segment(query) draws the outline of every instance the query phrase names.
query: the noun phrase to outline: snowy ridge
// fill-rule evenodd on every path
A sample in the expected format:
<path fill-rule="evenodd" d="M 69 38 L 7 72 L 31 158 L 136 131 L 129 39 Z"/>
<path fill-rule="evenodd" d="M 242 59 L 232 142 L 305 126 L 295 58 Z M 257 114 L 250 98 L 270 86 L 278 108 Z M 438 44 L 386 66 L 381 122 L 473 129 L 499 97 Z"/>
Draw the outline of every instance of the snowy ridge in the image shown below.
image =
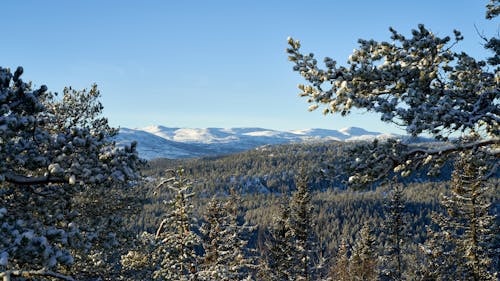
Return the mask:
<path fill-rule="evenodd" d="M 141 157 L 146 159 L 163 158 L 169 158 L 173 159 L 198 157 L 234 153 L 255 148 L 259 146 L 297 142 L 342 141 L 350 141 L 367 140 L 375 138 L 384 138 L 395 137 L 391 135 L 367 131 L 361 128 L 351 127 L 339 130 L 317 129 L 310 129 L 282 131 L 259 128 L 173 128 L 161 126 L 150 126 L 142 128 L 134 129 L 121 128 L 116 140 L 119 145 L 124 145 L 133 141 L 138 141 L 138 150 Z"/>

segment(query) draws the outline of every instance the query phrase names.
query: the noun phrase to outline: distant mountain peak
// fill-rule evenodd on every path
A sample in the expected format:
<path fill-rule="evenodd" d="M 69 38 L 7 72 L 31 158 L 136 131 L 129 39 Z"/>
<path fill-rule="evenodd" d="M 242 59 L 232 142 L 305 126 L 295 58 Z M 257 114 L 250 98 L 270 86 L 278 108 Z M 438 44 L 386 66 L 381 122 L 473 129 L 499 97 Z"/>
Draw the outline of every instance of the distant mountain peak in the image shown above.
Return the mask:
<path fill-rule="evenodd" d="M 134 130 L 140 130 L 150 132 L 159 131 L 167 129 L 179 129 L 177 128 L 167 127 L 160 125 L 151 125 L 141 128 L 137 128 Z"/>
<path fill-rule="evenodd" d="M 342 133 L 346 135 L 352 136 L 371 135 L 379 135 L 382 133 L 368 131 L 362 128 L 358 127 L 348 127 L 338 130 Z"/>
<path fill-rule="evenodd" d="M 391 135 L 368 131 L 357 127 L 350 127 L 339 130 L 333 130 L 316 128 L 297 130 L 283 131 L 261 128 L 174 128 L 158 125 L 154 125 L 136 129 L 121 128 L 117 140 L 118 144 L 124 144 L 134 141 L 138 141 L 138 149 L 140 156 L 147 159 L 160 158 L 188 158 L 233 153 L 251 149 L 265 145 L 273 145 L 277 144 L 318 141 L 343 141 L 364 140 L 376 138 L 386 138 Z"/>

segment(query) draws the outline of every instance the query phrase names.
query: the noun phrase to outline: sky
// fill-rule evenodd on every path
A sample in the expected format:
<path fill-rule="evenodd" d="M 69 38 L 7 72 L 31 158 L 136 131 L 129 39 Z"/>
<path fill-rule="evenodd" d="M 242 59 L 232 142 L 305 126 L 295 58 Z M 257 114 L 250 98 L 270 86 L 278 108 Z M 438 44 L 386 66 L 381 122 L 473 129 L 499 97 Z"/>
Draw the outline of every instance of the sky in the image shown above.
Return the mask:
<path fill-rule="evenodd" d="M 421 22 L 439 36 L 453 35 L 453 29 L 459 29 L 466 39 L 454 49 L 465 51 L 478 58 L 486 58 L 477 30 L 490 37 L 499 32 L 498 22 L 484 20 L 486 0 L 435 0 L 403 1 L 399 0 L 317 1 L 272 1 L 268 0 L 238 1 L 201 0 L 169 1 L 88 0 L 84 1 L 50 0 L 19 0 L 1 2 L 2 18 L 0 46 L 0 66 L 13 68 L 24 66 L 24 80 L 39 86 L 45 83 L 52 92 L 61 92 L 66 85 L 80 90 L 96 83 L 101 92 L 105 115 L 113 126 L 136 128 L 154 125 L 197 128 L 214 127 L 258 127 L 282 130 L 313 128 L 337 129 L 353 126 L 386 133 L 403 133 L 402 129 L 380 121 L 378 115 L 359 111 L 347 117 L 336 115 L 322 115 L 320 110 L 308 113 L 306 99 L 298 97 L 297 84 L 304 82 L 298 73 L 294 72 L 285 52 L 288 35 L 300 40 L 303 52 L 313 52 L 319 59 L 328 56 L 344 65 L 360 38 L 390 41 L 389 26 L 406 35 Z"/>

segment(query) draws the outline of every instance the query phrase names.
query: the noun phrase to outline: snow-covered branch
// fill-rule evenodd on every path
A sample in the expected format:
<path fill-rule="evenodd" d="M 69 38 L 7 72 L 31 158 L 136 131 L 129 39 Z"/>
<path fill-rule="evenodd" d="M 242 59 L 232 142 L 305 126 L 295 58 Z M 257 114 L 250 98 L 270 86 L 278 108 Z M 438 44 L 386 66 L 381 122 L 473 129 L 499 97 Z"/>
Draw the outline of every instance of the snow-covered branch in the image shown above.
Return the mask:
<path fill-rule="evenodd" d="M 415 148 L 410 150 L 407 155 L 410 157 L 420 155 L 445 155 L 454 152 L 467 151 L 465 150 L 475 149 L 483 147 L 487 147 L 493 145 L 500 145 L 500 138 L 493 139 L 489 139 L 477 141 L 470 143 L 461 144 L 443 147 L 435 149 Z M 495 152 L 493 153 L 496 155 L 499 153 Z"/>
<path fill-rule="evenodd" d="M 360 187 L 370 183 L 379 181 L 389 176 L 393 173 L 404 177 L 408 176 L 414 171 L 424 169 L 428 176 L 435 176 L 439 175 L 441 170 L 448 161 L 461 153 L 468 151 L 474 151 L 481 152 L 487 160 L 489 172 L 485 174 L 489 177 L 495 175 L 499 166 L 500 151 L 498 148 L 500 145 L 500 138 L 492 139 L 481 139 L 474 141 L 467 141 L 460 143 L 454 143 L 448 144 L 440 143 L 424 145 L 410 145 L 402 143 L 396 139 L 391 139 L 384 141 L 375 141 L 371 143 L 364 143 L 348 148 L 348 152 L 353 158 L 342 164 L 343 168 L 350 175 L 348 185 Z"/>
<path fill-rule="evenodd" d="M 17 175 L 9 173 L 5 175 L 5 181 L 12 184 L 19 185 L 42 185 L 60 183 L 66 183 L 69 181 L 62 179 L 64 178 L 51 176 L 50 175 L 44 176 L 34 177 Z"/>
<path fill-rule="evenodd" d="M 0 203 L 0 267 L 8 264 L 13 270 L 2 273 L 3 278 L 44 276 L 64 280 L 73 280 L 73 278 L 50 271 L 62 266 L 81 266 L 77 260 L 89 255 L 89 246 L 98 243 L 97 234 L 88 234 L 91 230 L 85 230 L 93 218 L 77 216 L 85 207 L 79 206 L 82 196 L 97 196 L 98 192 L 110 190 L 131 183 L 141 177 L 138 171 L 144 162 L 138 156 L 135 143 L 123 148 L 117 148 L 112 138 L 116 134 L 117 130 L 109 126 L 106 118 L 102 116 L 103 107 L 99 101 L 100 94 L 95 85 L 88 91 L 66 88 L 61 98 L 47 91 L 46 85 L 33 90 L 31 84 L 20 79 L 24 69 L 20 67 L 13 73 L 7 68 L 0 67 L 0 184 L 2 188 Z M 76 254 L 83 251 L 86 255 Z"/>
<path fill-rule="evenodd" d="M 3 281 L 10 281 L 12 276 L 13 277 L 22 277 L 26 278 L 41 277 L 48 277 L 55 278 L 60 280 L 69 281 L 76 281 L 72 277 L 51 271 L 49 270 L 41 269 L 39 270 L 10 270 L 2 272 L 0 272 L 0 279 L 1 277 Z"/>
<path fill-rule="evenodd" d="M 451 136 L 460 139 L 461 143 L 454 143 L 430 148 L 410 146 L 394 141 L 388 141 L 384 143 L 362 144 L 351 152 L 355 161 L 350 161 L 343 166 L 350 171 L 349 184 L 361 186 L 384 178 L 393 173 L 407 176 L 413 171 L 425 167 L 428 175 L 437 175 L 447 161 L 461 152 L 479 150 L 488 157 L 488 168 L 498 169 L 500 138 L 500 100 L 498 68 L 500 64 L 499 40 L 495 37 L 487 41 L 484 47 L 494 53 L 493 57 L 482 60 L 475 59 L 464 52 L 456 52 L 451 49 L 464 39 L 459 31 L 453 30 L 454 37 L 439 37 L 421 24 L 407 37 L 390 27 L 391 42 L 359 39 L 359 47 L 349 56 L 347 65 L 342 66 L 329 57 L 324 58 L 324 67 L 320 66 L 313 53 L 304 53 L 298 40 L 288 39 L 288 59 L 294 64 L 293 69 L 303 77 L 306 83 L 298 85 L 300 97 L 306 97 L 310 112 L 324 105 L 323 114 L 348 115 L 354 108 L 380 114 L 381 121 L 396 124 L 405 129 L 409 135 L 416 136 L 425 133 L 441 141 L 448 141 Z M 488 9 L 489 17 L 494 18 L 498 13 L 498 0 L 491 0 Z"/>
<path fill-rule="evenodd" d="M 412 30 L 412 38 L 407 38 L 391 28 L 393 43 L 359 39 L 359 48 L 354 50 L 346 66 L 338 66 L 337 62 L 328 57 L 324 58 L 325 68 L 320 67 L 313 53 L 302 54 L 300 42 L 290 38 L 288 52 L 290 61 L 294 63 L 293 70 L 299 72 L 308 84 L 299 85 L 300 96 L 307 98 L 307 102 L 312 104 L 308 110 L 314 110 L 321 105 L 325 106 L 323 113 L 339 113 L 343 116 L 349 114 L 353 108 L 379 113 L 382 121 L 401 124 L 409 134 L 416 136 L 422 133 L 428 133 L 439 139 L 447 139 L 449 134 L 458 133 L 466 134 L 470 131 L 484 131 L 498 138 L 499 134 L 500 107 L 498 77 L 493 62 L 474 59 L 463 52 L 452 52 L 450 47 L 464 39 L 460 32 L 454 31 L 454 41 L 449 37 L 439 38 L 423 25 L 419 25 L 418 29 Z"/>

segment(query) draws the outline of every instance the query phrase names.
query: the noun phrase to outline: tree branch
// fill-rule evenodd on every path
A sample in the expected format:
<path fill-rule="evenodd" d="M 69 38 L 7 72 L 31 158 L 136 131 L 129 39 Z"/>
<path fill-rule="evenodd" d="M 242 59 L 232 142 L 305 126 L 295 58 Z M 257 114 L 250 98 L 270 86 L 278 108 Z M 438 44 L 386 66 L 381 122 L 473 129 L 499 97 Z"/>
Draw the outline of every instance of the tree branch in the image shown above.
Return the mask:
<path fill-rule="evenodd" d="M 17 185 L 27 186 L 32 185 L 42 184 L 61 183 L 66 183 L 67 181 L 60 177 L 55 177 L 50 175 L 46 176 L 40 176 L 36 177 L 36 176 L 32 177 L 19 175 L 10 174 L 6 174 L 5 177 L 6 182 Z"/>
<path fill-rule="evenodd" d="M 10 281 L 11 276 L 19 277 L 23 277 L 27 278 L 35 276 L 42 276 L 56 278 L 61 280 L 70 281 L 76 281 L 72 277 L 68 276 L 48 270 L 42 269 L 38 270 L 7 270 L 9 271 L 0 272 L 0 278 L 3 278 L 3 281 Z"/>
<path fill-rule="evenodd" d="M 500 145 L 500 138 L 491 139 L 483 140 L 456 146 L 450 146 L 445 148 L 428 150 L 426 149 L 418 148 L 410 150 L 407 155 L 411 157 L 418 154 L 433 155 L 445 155 L 454 152 L 469 150 L 469 149 L 483 147 L 491 145 Z"/>
<path fill-rule="evenodd" d="M 165 218 L 161 223 L 156 232 L 155 239 L 158 239 L 160 236 L 164 228 L 166 223 L 167 223 L 167 221 Z"/>

